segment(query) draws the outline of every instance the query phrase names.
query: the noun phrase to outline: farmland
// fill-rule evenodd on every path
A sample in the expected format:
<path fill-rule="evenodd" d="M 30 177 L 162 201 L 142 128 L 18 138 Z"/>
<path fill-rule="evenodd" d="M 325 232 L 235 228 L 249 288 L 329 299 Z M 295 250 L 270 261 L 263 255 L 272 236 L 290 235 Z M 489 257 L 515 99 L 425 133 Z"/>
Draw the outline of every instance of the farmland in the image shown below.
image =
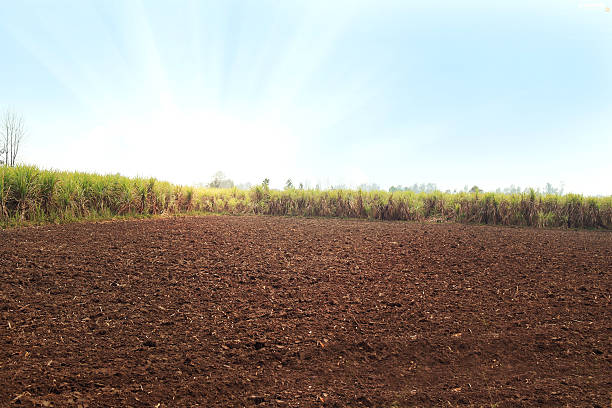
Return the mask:
<path fill-rule="evenodd" d="M 610 296 L 612 263 L 612 235 L 608 232 L 503 227 L 464 224 L 223 215 L 200 217 L 189 216 L 28 227 L 0 230 L 0 406 L 288 406 L 377 406 L 609 406 L 612 389 L 612 308 Z"/>

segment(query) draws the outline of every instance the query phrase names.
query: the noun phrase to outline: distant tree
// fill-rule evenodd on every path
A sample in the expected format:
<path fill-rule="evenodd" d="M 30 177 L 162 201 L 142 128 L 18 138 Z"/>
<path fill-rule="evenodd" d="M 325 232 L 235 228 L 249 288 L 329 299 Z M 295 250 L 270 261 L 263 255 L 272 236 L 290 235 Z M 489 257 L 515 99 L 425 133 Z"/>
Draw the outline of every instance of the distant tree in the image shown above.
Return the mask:
<path fill-rule="evenodd" d="M 559 188 L 555 188 L 552 184 L 548 182 L 545 187 L 544 190 L 544 194 L 559 195 L 563 195 L 564 187 L 564 183 L 561 183 L 561 185 Z"/>
<path fill-rule="evenodd" d="M 475 185 L 468 191 L 471 193 L 477 193 L 481 191 L 479 187 Z"/>
<path fill-rule="evenodd" d="M 250 182 L 246 182 L 244 183 L 240 183 L 236 185 L 236 188 L 239 190 L 247 190 L 251 189 L 252 185 Z"/>
<path fill-rule="evenodd" d="M 519 186 L 515 186 L 513 183 L 511 186 L 503 189 L 503 192 L 506 194 L 519 194 L 522 192 L 522 188 Z"/>
<path fill-rule="evenodd" d="M 207 186 L 210 188 L 230 188 L 234 187 L 234 184 L 232 180 L 227 178 L 225 175 L 222 171 L 218 171 L 213 175 L 213 179 L 212 180 Z"/>
<path fill-rule="evenodd" d="M 408 187 L 404 187 L 401 185 L 396 186 L 392 186 L 389 190 L 390 192 L 401 191 L 410 191 L 418 193 L 424 192 L 426 193 L 430 193 L 438 190 L 436 183 L 419 184 L 421 185 L 415 183 L 414 185 Z"/>
<path fill-rule="evenodd" d="M 269 189 L 269 186 L 270 182 L 269 178 L 265 178 L 262 183 L 262 187 L 265 189 Z"/>
<path fill-rule="evenodd" d="M 289 178 L 286 182 L 285 186 L 285 190 L 290 190 L 294 188 L 293 184 L 291 179 Z"/>
<path fill-rule="evenodd" d="M 304 189 L 304 185 L 301 181 L 299 184 L 299 189 L 302 190 Z"/>
<path fill-rule="evenodd" d="M 10 166 L 14 166 L 19 152 L 20 145 L 25 134 L 25 129 L 23 119 L 12 111 L 6 111 L 2 119 L 0 134 L 0 154 L 2 157 L 0 160 L 0 164 L 4 164 Z"/>
<path fill-rule="evenodd" d="M 364 183 L 356 187 L 359 189 L 357 190 L 368 191 L 377 191 L 381 190 L 379 185 L 375 183 L 367 184 L 369 183 Z"/>
<path fill-rule="evenodd" d="M 545 187 L 544 189 L 544 193 L 547 194 L 554 194 L 556 193 L 556 189 L 554 188 L 550 182 L 547 182 Z"/>
<path fill-rule="evenodd" d="M 428 193 L 431 193 L 438 190 L 437 185 L 434 183 L 428 183 L 424 185 L 421 185 L 421 191 Z"/>

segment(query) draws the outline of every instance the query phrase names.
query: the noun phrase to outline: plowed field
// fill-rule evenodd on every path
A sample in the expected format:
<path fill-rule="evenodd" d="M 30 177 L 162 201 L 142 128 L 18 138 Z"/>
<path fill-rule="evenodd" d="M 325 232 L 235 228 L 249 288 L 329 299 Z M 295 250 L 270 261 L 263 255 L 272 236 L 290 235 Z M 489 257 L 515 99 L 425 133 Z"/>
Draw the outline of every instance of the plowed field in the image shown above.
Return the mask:
<path fill-rule="evenodd" d="M 131 406 L 138 407 L 225 406 L 334 407 L 473 406 L 610 406 L 612 394 L 612 232 L 544 230 L 460 225 L 288 218 L 211 216 L 75 224 L 0 231 L 0 406 Z"/>

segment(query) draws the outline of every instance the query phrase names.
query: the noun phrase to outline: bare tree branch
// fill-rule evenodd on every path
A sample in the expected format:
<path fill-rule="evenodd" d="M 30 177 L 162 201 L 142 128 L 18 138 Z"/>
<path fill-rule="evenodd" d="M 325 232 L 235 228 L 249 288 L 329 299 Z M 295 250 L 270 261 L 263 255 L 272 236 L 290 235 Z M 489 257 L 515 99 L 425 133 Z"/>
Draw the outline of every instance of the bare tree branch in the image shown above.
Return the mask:
<path fill-rule="evenodd" d="M 2 121 L 1 130 L 2 139 L 0 139 L 0 156 L 4 156 L 0 160 L 0 164 L 4 164 L 10 166 L 14 166 L 16 163 L 20 145 L 25 134 L 25 130 L 23 118 L 11 111 L 6 111 Z"/>

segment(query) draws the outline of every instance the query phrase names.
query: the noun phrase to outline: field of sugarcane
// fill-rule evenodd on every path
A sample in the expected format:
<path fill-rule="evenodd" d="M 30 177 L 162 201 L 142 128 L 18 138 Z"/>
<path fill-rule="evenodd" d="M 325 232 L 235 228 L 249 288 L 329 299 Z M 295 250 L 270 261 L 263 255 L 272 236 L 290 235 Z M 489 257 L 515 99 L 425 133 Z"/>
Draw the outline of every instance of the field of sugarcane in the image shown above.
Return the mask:
<path fill-rule="evenodd" d="M 273 190 L 264 185 L 255 186 L 248 190 L 204 188 L 180 186 L 150 178 L 130 178 L 118 175 L 103 175 L 45 170 L 32 166 L 0 167 L 0 225 L 5 227 L 30 223 L 63 222 L 84 219 L 97 219 L 121 216 L 142 216 L 162 214 L 197 213 L 250 214 L 355 218 L 367 219 L 421 221 L 428 220 L 483 224 L 571 228 L 612 228 L 612 196 L 600 197 L 587 197 L 575 194 L 557 195 L 544 195 L 534 191 L 512 194 L 478 192 L 468 193 L 452 193 L 434 192 L 430 193 L 340 190 L 321 190 L 299 189 Z"/>

